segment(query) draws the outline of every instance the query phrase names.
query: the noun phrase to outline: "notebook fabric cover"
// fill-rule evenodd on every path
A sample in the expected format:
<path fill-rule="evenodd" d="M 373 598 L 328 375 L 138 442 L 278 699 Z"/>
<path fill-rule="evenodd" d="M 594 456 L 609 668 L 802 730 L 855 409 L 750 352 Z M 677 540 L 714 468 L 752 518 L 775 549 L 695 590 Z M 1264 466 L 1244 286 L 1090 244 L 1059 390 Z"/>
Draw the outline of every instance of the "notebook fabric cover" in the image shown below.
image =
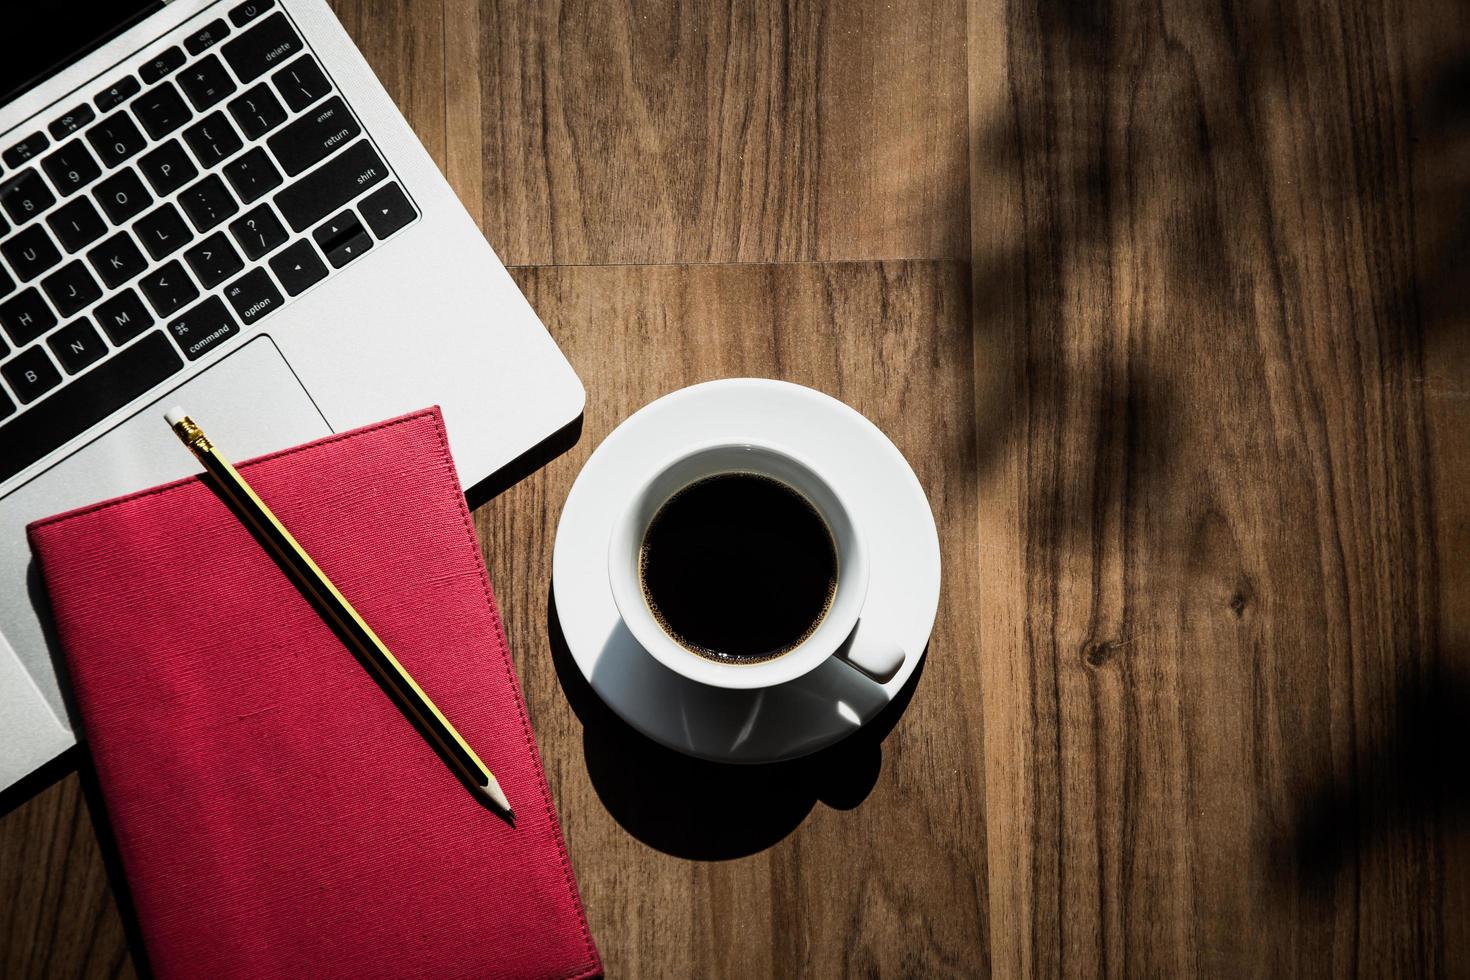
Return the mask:
<path fill-rule="evenodd" d="M 160 977 L 585 977 L 600 971 L 493 597 L 436 408 L 242 463 L 237 467 L 493 770 L 516 809 L 512 827 L 467 790 L 202 478 L 192 478 L 37 522 L 27 530 L 47 588 L 85 741 L 90 748 L 152 968 Z"/>

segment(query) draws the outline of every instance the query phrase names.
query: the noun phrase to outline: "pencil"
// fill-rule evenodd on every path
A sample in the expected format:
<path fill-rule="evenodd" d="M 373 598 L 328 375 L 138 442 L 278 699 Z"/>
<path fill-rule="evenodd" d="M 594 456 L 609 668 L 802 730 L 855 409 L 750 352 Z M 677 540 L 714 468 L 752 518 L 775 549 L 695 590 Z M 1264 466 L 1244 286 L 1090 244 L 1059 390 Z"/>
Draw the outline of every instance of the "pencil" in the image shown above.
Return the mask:
<path fill-rule="evenodd" d="M 165 419 L 219 487 L 280 560 L 293 577 L 315 600 L 328 619 L 374 669 L 385 683 L 394 690 L 469 787 L 510 815 L 511 807 L 495 776 L 360 615 L 238 472 L 180 407 L 165 412 Z"/>

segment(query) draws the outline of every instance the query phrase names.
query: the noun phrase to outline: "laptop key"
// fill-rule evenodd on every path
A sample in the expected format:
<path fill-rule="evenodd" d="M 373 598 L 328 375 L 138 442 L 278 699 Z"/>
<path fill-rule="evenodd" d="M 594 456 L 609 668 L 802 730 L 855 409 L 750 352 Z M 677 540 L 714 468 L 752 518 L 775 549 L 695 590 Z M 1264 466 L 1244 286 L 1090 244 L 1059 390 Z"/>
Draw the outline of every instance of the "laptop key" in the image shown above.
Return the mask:
<path fill-rule="evenodd" d="M 199 291 L 178 261 L 174 260 L 142 278 L 138 284 L 158 315 L 162 317 L 172 314 L 198 297 Z"/>
<path fill-rule="evenodd" d="M 39 174 L 34 169 L 28 168 L 20 173 L 11 175 L 0 186 L 0 203 L 15 225 L 19 226 L 44 212 L 54 204 L 56 199 Z"/>
<path fill-rule="evenodd" d="M 129 167 L 104 180 L 94 189 L 93 194 L 112 223 L 120 224 L 132 218 L 153 202 L 135 170 Z"/>
<path fill-rule="evenodd" d="M 41 164 L 47 175 L 63 197 L 69 196 L 101 175 L 101 169 L 96 160 L 79 138 L 75 139 L 42 158 Z"/>
<path fill-rule="evenodd" d="M 282 129 L 266 142 L 288 175 L 297 175 L 344 146 L 361 133 L 361 128 L 340 97 L 334 97 Z"/>
<path fill-rule="evenodd" d="M 228 109 L 248 139 L 255 140 L 285 121 L 287 113 L 266 83 L 260 82 L 229 103 Z"/>
<path fill-rule="evenodd" d="M 77 258 L 42 280 L 41 285 L 61 316 L 65 318 L 72 316 L 102 297 L 102 289 L 81 260 Z"/>
<path fill-rule="evenodd" d="M 178 318 L 169 323 L 167 328 L 178 346 L 190 360 L 195 360 L 238 333 L 240 329 L 218 296 L 210 296 Z"/>
<path fill-rule="evenodd" d="M 178 129 L 192 118 L 192 113 L 172 83 L 164 82 L 135 99 L 130 106 L 150 136 L 157 140 Z"/>
<path fill-rule="evenodd" d="M 94 103 L 99 111 L 106 112 L 120 105 L 125 101 L 138 93 L 141 89 L 141 85 L 136 77 L 129 75 L 120 79 L 107 89 L 97 94 L 94 98 Z"/>
<path fill-rule="evenodd" d="M 347 209 L 313 232 L 313 238 L 334 268 L 340 268 L 372 247 L 373 242 L 353 211 Z"/>
<path fill-rule="evenodd" d="M 9 295 L 16 287 L 16 283 L 3 267 L 0 267 L 0 298 Z M 3 357 L 6 352 L 3 342 L 0 342 L 0 357 Z"/>
<path fill-rule="evenodd" d="M 185 251 L 185 257 L 204 288 L 209 290 L 245 267 L 243 261 L 230 243 L 223 231 L 219 231 Z"/>
<path fill-rule="evenodd" d="M 53 212 L 45 221 L 68 253 L 73 253 L 102 237 L 107 232 L 107 226 L 102 217 L 89 199 L 81 197 Z"/>
<path fill-rule="evenodd" d="M 292 229 L 299 232 L 340 208 L 386 177 L 388 170 L 372 146 L 365 139 L 359 141 L 330 158 L 326 163 L 276 194 L 273 200 Z"/>
<path fill-rule="evenodd" d="M 223 172 L 243 204 L 250 204 L 283 183 L 283 178 L 263 148 L 256 147 L 224 166 Z"/>
<path fill-rule="evenodd" d="M 293 111 L 299 111 L 326 95 L 331 89 L 331 85 L 315 60 L 308 55 L 275 72 L 270 78 Z"/>
<path fill-rule="evenodd" d="M 178 84 L 188 96 L 196 110 L 202 111 L 216 104 L 236 90 L 237 86 L 216 56 L 210 55 L 192 65 L 178 76 Z"/>
<path fill-rule="evenodd" d="M 221 112 L 216 111 L 184 131 L 183 136 L 204 168 L 212 168 L 239 150 L 244 143 Z"/>
<path fill-rule="evenodd" d="M 183 51 L 175 45 L 160 52 L 151 60 L 139 67 L 139 74 L 145 84 L 153 84 L 179 68 L 185 63 L 186 58 Z"/>
<path fill-rule="evenodd" d="M 0 156 L 6 166 L 17 167 L 36 156 L 50 145 L 44 133 L 36 132 L 6 149 Z"/>
<path fill-rule="evenodd" d="M 231 223 L 229 227 L 232 234 L 248 258 L 255 261 L 287 241 L 288 233 L 268 205 L 262 203 Z"/>
<path fill-rule="evenodd" d="M 86 137 L 106 166 L 112 169 L 144 149 L 147 141 L 127 113 L 119 112 L 108 117 L 87 131 Z"/>
<path fill-rule="evenodd" d="M 267 71 L 288 61 L 305 48 L 283 14 L 277 13 L 266 18 L 240 36 L 226 43 L 222 49 L 225 58 L 243 82 L 251 82 Z"/>
<path fill-rule="evenodd" d="M 185 46 L 190 55 L 197 55 L 220 41 L 229 34 L 229 29 L 222 19 L 217 19 L 184 40 Z"/>
<path fill-rule="evenodd" d="M 224 295 L 244 325 L 248 326 L 278 308 L 284 303 L 284 299 L 263 268 L 256 268 L 225 288 Z"/>
<path fill-rule="evenodd" d="M 5 379 L 22 404 L 29 404 L 60 383 L 61 374 L 47 356 L 43 347 L 38 344 L 21 353 L 0 368 Z"/>
<path fill-rule="evenodd" d="M 159 196 L 167 196 L 198 175 L 198 169 L 178 141 L 171 140 L 140 158 L 139 167 Z"/>
<path fill-rule="evenodd" d="M 169 202 L 139 219 L 134 226 L 135 231 L 149 253 L 155 260 L 164 258 L 183 246 L 191 239 L 192 235 L 175 206 Z"/>
<path fill-rule="evenodd" d="M 214 174 L 209 174 L 180 193 L 177 200 L 199 232 L 207 231 L 237 212 L 239 208 L 219 177 Z"/>
<path fill-rule="evenodd" d="M 144 393 L 149 391 L 182 368 L 183 362 L 160 331 L 155 331 L 97 365 L 81 381 L 67 386 L 29 410 L 0 426 L 0 480 L 8 479 Z"/>
<path fill-rule="evenodd" d="M 0 324 L 16 347 L 22 347 L 43 334 L 58 322 L 36 288 L 32 287 L 0 304 Z"/>
<path fill-rule="evenodd" d="M 326 276 L 328 270 L 308 241 L 302 238 L 271 259 L 269 264 L 272 271 L 290 296 L 296 296 Z"/>
<path fill-rule="evenodd" d="M 121 345 L 137 336 L 153 324 L 154 320 L 134 290 L 128 289 L 98 305 L 94 311 L 97 321 L 114 345 Z"/>
<path fill-rule="evenodd" d="M 83 317 L 65 326 L 47 338 L 47 342 L 53 354 L 67 372 L 74 375 L 101 358 L 106 352 L 106 345 L 88 319 Z"/>
<path fill-rule="evenodd" d="M 0 249 L 10 266 L 23 282 L 32 280 L 61 261 L 61 254 L 42 228 L 38 225 L 24 229 L 0 244 Z"/>
<path fill-rule="evenodd" d="M 238 28 L 259 16 L 274 5 L 274 0 L 252 0 L 232 8 L 229 14 L 230 21 Z"/>
<path fill-rule="evenodd" d="M 115 288 L 138 275 L 147 268 L 148 263 L 128 231 L 120 231 L 87 253 L 88 260 L 109 289 Z"/>
<path fill-rule="evenodd" d="M 413 221 L 418 214 L 397 183 L 389 183 L 370 194 L 359 203 L 359 209 L 368 225 L 379 239 L 385 238 Z"/>
<path fill-rule="evenodd" d="M 95 118 L 95 113 L 91 106 L 83 103 L 49 124 L 48 129 L 53 139 L 61 141 Z"/>

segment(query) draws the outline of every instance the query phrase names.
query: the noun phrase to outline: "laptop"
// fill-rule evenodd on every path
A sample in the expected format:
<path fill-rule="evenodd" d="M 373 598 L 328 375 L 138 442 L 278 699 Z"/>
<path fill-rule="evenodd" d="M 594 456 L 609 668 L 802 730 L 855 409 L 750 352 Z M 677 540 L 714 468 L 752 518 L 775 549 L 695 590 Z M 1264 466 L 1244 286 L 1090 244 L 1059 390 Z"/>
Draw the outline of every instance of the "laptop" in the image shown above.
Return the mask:
<path fill-rule="evenodd" d="M 161 416 L 168 406 L 181 403 L 235 458 L 244 458 L 437 403 L 442 409 L 462 486 L 480 484 L 576 426 L 585 396 L 577 377 L 328 7 L 319 0 L 125 0 L 109 5 L 31 4 L 9 12 L 0 52 L 0 790 L 11 785 L 75 744 L 39 578 L 23 532 L 31 520 L 189 474 L 196 468 Z"/>

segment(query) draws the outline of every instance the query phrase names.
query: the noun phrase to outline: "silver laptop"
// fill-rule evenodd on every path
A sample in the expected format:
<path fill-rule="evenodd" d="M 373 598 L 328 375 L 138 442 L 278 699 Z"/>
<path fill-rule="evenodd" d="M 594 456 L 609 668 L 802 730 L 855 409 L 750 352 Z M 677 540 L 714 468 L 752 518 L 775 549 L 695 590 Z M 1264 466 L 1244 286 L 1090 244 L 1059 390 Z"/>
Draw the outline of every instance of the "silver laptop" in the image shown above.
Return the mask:
<path fill-rule="evenodd" d="M 9 12 L 0 51 L 0 790 L 9 786 L 74 744 L 38 578 L 23 532 L 33 519 L 187 474 L 196 468 L 160 415 L 169 404 L 182 403 L 233 456 L 243 458 L 433 404 L 441 405 L 463 486 L 480 483 L 577 423 L 585 399 L 580 382 L 327 6 L 319 0 L 175 0 L 170 3 L 125 1 L 108 5 L 33 4 Z"/>

